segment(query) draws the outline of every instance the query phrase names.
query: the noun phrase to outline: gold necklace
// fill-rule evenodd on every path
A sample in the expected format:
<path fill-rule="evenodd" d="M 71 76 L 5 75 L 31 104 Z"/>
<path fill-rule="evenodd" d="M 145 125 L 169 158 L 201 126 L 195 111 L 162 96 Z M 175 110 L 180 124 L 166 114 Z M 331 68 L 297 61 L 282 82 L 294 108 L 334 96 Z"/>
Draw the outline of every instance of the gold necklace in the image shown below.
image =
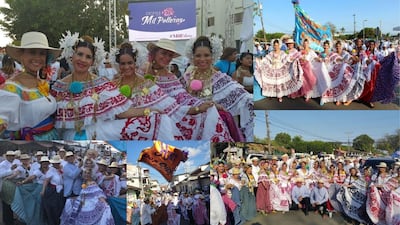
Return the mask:
<path fill-rule="evenodd" d="M 88 72 L 85 82 L 81 82 L 82 86 L 82 90 L 80 91 L 79 92 L 78 100 L 77 102 L 74 98 L 74 92 L 73 94 L 71 90 L 69 90 L 70 94 L 70 99 L 68 104 L 67 105 L 67 110 L 72 108 L 73 112 L 75 121 L 74 124 L 74 128 L 76 132 L 80 135 L 82 135 L 82 129 L 84 125 L 84 121 L 83 118 L 80 118 L 79 106 L 81 101 L 84 97 L 85 87 L 84 87 L 90 78 L 90 85 L 92 89 L 92 94 L 91 98 L 94 100 L 93 115 L 92 122 L 95 123 L 97 122 L 97 113 L 99 97 L 95 89 L 95 86 L 93 82 L 93 78 L 89 72 Z M 72 73 L 72 79 L 71 83 L 75 82 L 79 82 L 80 81 L 75 81 L 75 75 L 76 74 Z M 97 135 L 95 130 L 91 138 L 93 140 L 95 140 Z M 64 110 L 63 119 L 63 127 L 65 127 L 65 112 Z"/>
<path fill-rule="evenodd" d="M 189 80 L 188 91 L 191 95 L 204 99 L 212 99 L 212 80 L 211 78 L 213 73 L 213 69 L 211 68 L 210 68 L 206 71 L 199 72 L 197 68 L 194 68 L 190 76 Z M 201 90 L 192 90 L 192 81 L 197 80 L 201 81 L 202 86 Z"/>

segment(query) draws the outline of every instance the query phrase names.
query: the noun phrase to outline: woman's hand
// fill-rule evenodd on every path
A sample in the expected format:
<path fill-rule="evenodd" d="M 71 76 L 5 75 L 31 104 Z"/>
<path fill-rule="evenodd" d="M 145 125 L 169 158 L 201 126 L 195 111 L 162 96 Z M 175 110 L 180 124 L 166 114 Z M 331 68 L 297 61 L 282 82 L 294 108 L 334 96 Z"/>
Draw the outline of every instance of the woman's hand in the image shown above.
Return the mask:
<path fill-rule="evenodd" d="M 226 111 L 224 107 L 223 106 L 219 104 L 215 104 L 215 105 L 217 109 L 217 110 Z"/>
<path fill-rule="evenodd" d="M 195 107 L 191 107 L 189 110 L 187 114 L 192 115 L 196 115 L 200 113 L 206 112 L 210 107 L 214 106 L 214 103 L 210 101 L 206 101 L 208 102 L 205 102 L 200 105 Z"/>

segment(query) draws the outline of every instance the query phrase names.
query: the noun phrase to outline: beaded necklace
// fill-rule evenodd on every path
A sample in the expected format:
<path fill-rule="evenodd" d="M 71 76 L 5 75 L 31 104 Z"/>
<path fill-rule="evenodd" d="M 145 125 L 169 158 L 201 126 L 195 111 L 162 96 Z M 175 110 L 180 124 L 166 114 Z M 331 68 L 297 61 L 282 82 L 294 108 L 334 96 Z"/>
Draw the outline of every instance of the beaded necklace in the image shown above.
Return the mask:
<path fill-rule="evenodd" d="M 75 81 L 75 75 L 76 74 L 72 73 L 72 80 L 69 86 L 69 90 L 70 98 L 68 103 L 67 104 L 67 110 L 73 110 L 74 116 L 75 121 L 74 126 L 75 131 L 80 135 L 82 135 L 82 129 L 84 125 L 84 121 L 83 118 L 81 118 L 79 110 L 80 103 L 81 101 L 84 97 L 84 85 L 87 85 L 83 82 L 77 81 Z M 95 123 L 97 122 L 97 112 L 99 99 L 99 95 L 96 93 L 95 86 L 93 82 L 93 78 L 89 72 L 85 80 L 86 82 L 90 80 L 90 85 L 92 89 L 92 95 L 91 97 L 94 101 L 94 105 L 92 122 Z M 92 136 L 92 140 L 96 140 L 96 132 L 95 130 Z M 65 112 L 64 110 L 63 119 L 63 126 L 65 129 Z M 76 101 L 75 102 L 74 95 L 78 95 L 78 100 Z"/>
<path fill-rule="evenodd" d="M 214 72 L 215 71 L 211 68 L 205 71 L 201 72 L 197 69 L 199 68 L 194 68 L 190 75 L 189 80 L 188 92 L 192 95 L 203 99 L 212 99 L 212 79 L 211 79 Z"/>

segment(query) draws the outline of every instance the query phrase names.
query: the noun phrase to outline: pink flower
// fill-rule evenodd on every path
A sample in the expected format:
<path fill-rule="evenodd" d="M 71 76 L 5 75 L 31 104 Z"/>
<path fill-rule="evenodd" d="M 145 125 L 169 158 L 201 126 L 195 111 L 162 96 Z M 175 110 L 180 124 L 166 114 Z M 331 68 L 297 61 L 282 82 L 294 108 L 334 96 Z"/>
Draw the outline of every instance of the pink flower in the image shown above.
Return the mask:
<path fill-rule="evenodd" d="M 170 8 L 166 8 L 162 11 L 162 15 L 165 16 L 170 16 L 174 15 L 175 12 L 174 12 L 173 8 L 169 7 Z"/>

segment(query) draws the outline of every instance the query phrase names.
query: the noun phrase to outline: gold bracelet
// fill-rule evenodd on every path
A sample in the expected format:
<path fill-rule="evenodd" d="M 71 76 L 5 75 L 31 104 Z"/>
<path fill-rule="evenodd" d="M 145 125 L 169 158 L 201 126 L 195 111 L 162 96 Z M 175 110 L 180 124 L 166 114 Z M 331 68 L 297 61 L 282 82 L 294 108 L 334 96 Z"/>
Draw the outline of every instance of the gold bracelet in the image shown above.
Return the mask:
<path fill-rule="evenodd" d="M 148 108 L 145 108 L 144 110 L 144 114 L 145 116 L 149 116 L 151 112 L 152 111 Z"/>

